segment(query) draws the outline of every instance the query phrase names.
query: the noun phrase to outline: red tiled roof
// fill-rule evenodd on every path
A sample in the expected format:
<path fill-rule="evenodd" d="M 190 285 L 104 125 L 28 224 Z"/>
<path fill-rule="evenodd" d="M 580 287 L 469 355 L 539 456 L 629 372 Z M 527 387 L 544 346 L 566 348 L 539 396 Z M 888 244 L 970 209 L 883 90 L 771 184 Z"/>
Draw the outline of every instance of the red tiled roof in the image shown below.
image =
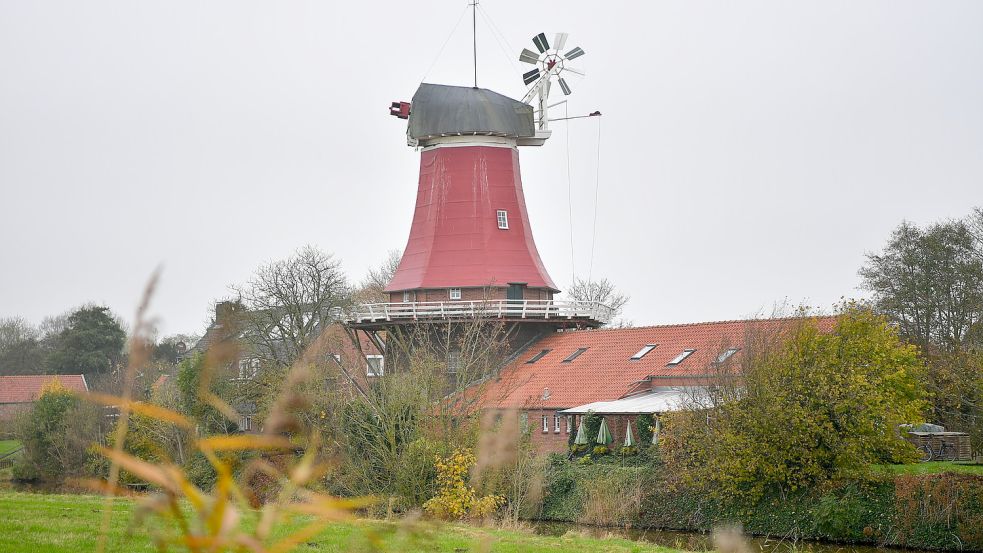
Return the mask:
<path fill-rule="evenodd" d="M 569 331 L 551 334 L 531 346 L 506 367 L 484 392 L 483 407 L 556 409 L 574 407 L 592 402 L 617 399 L 634 390 L 649 377 L 693 377 L 710 373 L 710 366 L 725 349 L 742 347 L 749 332 L 779 330 L 790 323 L 802 319 L 762 319 L 629 328 Z M 821 317 L 816 320 L 822 330 L 831 332 L 836 317 Z M 696 350 L 679 364 L 671 367 L 666 365 L 685 349 Z M 658 345 L 640 360 L 631 360 L 632 356 L 648 344 Z M 570 363 L 562 361 L 579 348 L 588 349 Z M 546 349 L 550 352 L 532 364 L 527 362 L 536 354 Z M 738 351 L 731 358 L 737 360 L 742 352 Z"/>
<path fill-rule="evenodd" d="M 0 404 L 17 403 L 30 403 L 37 399 L 43 386 L 52 380 L 58 380 L 67 389 L 78 392 L 88 391 L 88 387 L 83 375 L 40 375 L 18 376 L 0 376 Z"/>

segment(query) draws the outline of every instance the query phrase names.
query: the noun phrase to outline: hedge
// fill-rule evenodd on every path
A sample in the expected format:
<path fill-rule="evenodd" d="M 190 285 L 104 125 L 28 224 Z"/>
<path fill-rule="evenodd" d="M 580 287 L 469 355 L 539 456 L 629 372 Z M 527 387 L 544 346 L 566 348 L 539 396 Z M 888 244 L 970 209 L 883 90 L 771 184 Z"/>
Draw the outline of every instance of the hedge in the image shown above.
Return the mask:
<path fill-rule="evenodd" d="M 541 518 L 549 520 L 706 532 L 719 525 L 740 523 L 749 534 L 784 537 L 788 539 L 811 539 L 939 550 L 983 550 L 983 476 L 950 473 L 923 475 L 872 476 L 866 479 L 838 482 L 817 490 L 802 490 L 784 495 L 770 494 L 754 504 L 724 503 L 696 489 L 673 486 L 651 466 L 624 467 L 611 464 L 584 466 L 554 461 L 548 471 Z M 592 501 L 607 501 L 604 494 L 595 493 L 601 488 L 620 491 L 638 489 L 641 496 L 635 501 L 625 501 L 614 510 L 611 505 L 592 505 Z M 598 512 L 611 512 L 607 520 L 597 520 Z"/>

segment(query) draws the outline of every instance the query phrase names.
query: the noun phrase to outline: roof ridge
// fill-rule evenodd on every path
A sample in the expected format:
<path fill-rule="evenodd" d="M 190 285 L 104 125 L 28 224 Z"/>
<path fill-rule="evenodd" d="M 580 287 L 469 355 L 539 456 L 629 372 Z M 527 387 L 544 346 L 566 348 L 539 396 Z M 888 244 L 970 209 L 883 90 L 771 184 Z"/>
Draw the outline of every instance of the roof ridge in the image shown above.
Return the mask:
<path fill-rule="evenodd" d="M 668 328 L 687 327 L 707 325 L 716 325 L 738 323 L 763 322 L 786 321 L 817 319 L 833 319 L 838 317 L 838 315 L 812 315 L 809 316 L 769 317 L 765 318 L 721 320 L 668 324 L 660 324 L 626 327 L 612 327 L 592 329 L 581 329 L 562 332 L 557 334 L 580 332 L 605 332 L 639 330 L 661 328 Z"/>

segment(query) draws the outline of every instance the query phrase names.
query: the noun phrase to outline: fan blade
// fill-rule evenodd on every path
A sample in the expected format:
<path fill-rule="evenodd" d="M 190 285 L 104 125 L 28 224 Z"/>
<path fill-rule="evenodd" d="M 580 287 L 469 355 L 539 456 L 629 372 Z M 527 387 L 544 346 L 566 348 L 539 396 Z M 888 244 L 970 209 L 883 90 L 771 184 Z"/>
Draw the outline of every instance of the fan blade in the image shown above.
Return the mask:
<path fill-rule="evenodd" d="M 535 64 L 538 62 L 538 55 L 530 50 L 524 48 L 520 54 L 519 60 L 526 63 Z"/>
<path fill-rule="evenodd" d="M 524 84 L 529 85 L 539 79 L 540 75 L 540 71 L 538 68 L 524 73 L 522 77 Z"/>
<path fill-rule="evenodd" d="M 540 33 L 532 39 L 535 45 L 540 53 L 545 53 L 550 47 L 546 37 L 544 33 Z"/>
<path fill-rule="evenodd" d="M 556 33 L 555 36 L 553 46 L 557 50 L 562 50 L 568 37 L 568 33 Z"/>
<path fill-rule="evenodd" d="M 585 72 L 581 70 L 571 67 L 565 65 L 564 64 L 563 71 L 569 71 L 573 73 L 581 76 L 585 76 Z"/>
<path fill-rule="evenodd" d="M 564 95 L 569 95 L 573 92 L 569 86 L 566 82 L 561 76 L 558 80 L 558 82 L 562 91 Z"/>
<path fill-rule="evenodd" d="M 585 52 L 581 47 L 576 47 L 563 55 L 567 60 L 571 60 L 581 56 L 585 54 Z"/>

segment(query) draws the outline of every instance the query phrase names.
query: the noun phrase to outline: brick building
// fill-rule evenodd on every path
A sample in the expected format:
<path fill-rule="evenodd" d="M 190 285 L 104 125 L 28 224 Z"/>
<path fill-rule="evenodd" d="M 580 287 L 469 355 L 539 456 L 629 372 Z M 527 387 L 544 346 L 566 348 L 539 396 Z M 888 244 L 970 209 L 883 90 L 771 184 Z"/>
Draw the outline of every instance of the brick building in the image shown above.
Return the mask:
<path fill-rule="evenodd" d="M 35 375 L 13 376 L 0 376 L 0 421 L 8 421 L 14 418 L 17 414 L 30 409 L 31 405 L 38 399 L 44 386 L 53 380 L 57 381 L 68 390 L 78 392 L 88 392 L 88 387 L 84 375 L 78 374 L 76 375 Z"/>

